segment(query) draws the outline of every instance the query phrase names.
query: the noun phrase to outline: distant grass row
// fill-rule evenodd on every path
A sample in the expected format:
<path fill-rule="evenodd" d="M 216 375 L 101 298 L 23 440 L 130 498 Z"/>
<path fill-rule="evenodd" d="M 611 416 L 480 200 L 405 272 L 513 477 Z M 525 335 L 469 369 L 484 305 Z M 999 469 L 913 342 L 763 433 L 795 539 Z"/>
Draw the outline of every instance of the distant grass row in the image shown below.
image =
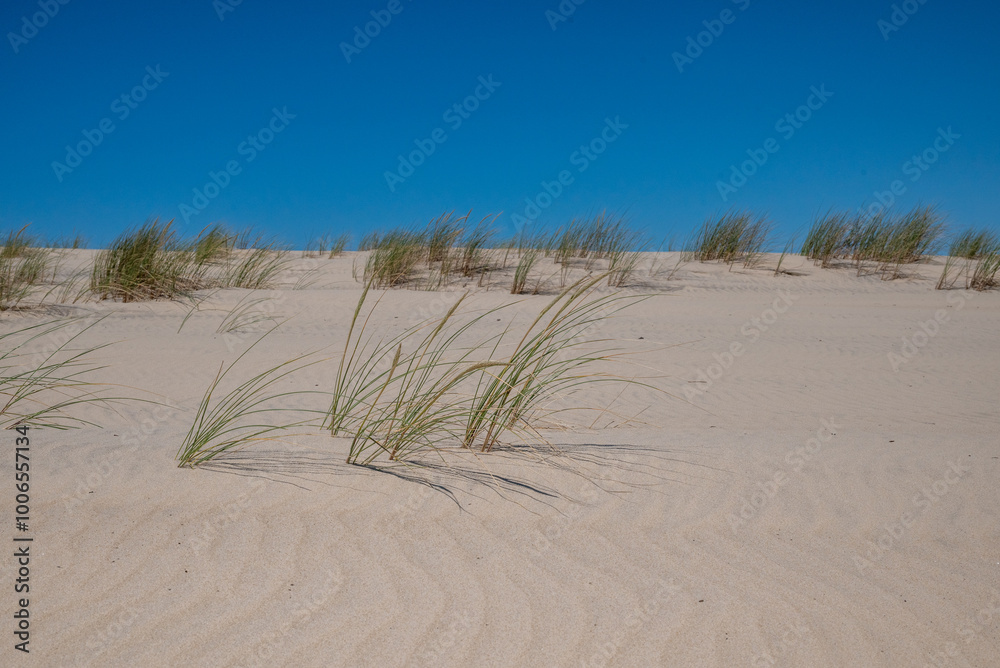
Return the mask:
<path fill-rule="evenodd" d="M 473 223 L 468 215 L 443 214 L 422 227 L 402 227 L 366 235 L 359 243 L 363 265 L 354 269 L 357 280 L 378 289 L 401 287 L 435 290 L 457 280 L 489 285 L 493 274 L 503 271 L 512 294 L 539 293 L 545 276 L 558 274 L 564 288 L 573 268 L 606 272 L 608 286 L 622 287 L 634 281 L 643 251 L 654 250 L 650 238 L 630 227 L 624 218 L 602 214 L 572 221 L 553 231 L 530 231 L 527 227 L 511 238 L 500 238 L 490 216 Z M 8 233 L 0 250 L 0 311 L 19 306 L 40 286 L 51 285 L 43 300 L 54 292 L 61 302 L 89 296 L 123 301 L 173 299 L 199 289 L 235 287 L 253 289 L 267 287 L 290 260 L 289 253 L 274 242 L 248 231 L 234 232 L 218 224 L 205 230 L 194 239 L 180 239 L 170 224 L 152 220 L 119 236 L 108 248 L 99 251 L 89 274 L 56 284 L 56 275 L 62 256 L 58 249 L 85 246 L 81 237 L 44 244 L 23 229 Z M 934 207 L 919 207 L 905 213 L 883 212 L 874 215 L 833 211 L 815 220 L 799 252 L 824 267 L 853 266 L 859 275 L 877 275 L 888 281 L 904 276 L 906 265 L 921 261 L 940 251 L 947 237 L 943 218 Z M 768 218 L 751 212 L 729 212 L 705 221 L 682 246 L 682 261 L 717 261 L 750 269 L 759 266 L 766 251 L 774 250 Z M 997 286 L 1000 269 L 1000 240 L 995 232 L 967 230 L 953 238 L 938 287 L 984 290 Z M 325 235 L 308 244 L 305 255 L 332 258 L 346 250 L 349 237 Z"/>
<path fill-rule="evenodd" d="M 639 233 L 629 228 L 623 218 L 601 214 L 585 220 L 574 220 L 554 231 L 531 233 L 526 229 L 513 238 L 501 241 L 492 225 L 496 217 L 487 217 L 472 225 L 468 215 L 457 217 L 453 214 L 444 214 L 421 228 L 398 228 L 382 233 L 371 233 L 362 239 L 358 250 L 370 251 L 362 271 L 355 273 L 360 280 L 376 288 L 404 286 L 437 289 L 455 278 L 476 278 L 481 286 L 492 272 L 513 268 L 510 293 L 538 292 L 539 283 L 530 284 L 531 271 L 542 258 L 550 258 L 560 267 L 561 285 L 565 286 L 570 268 L 577 265 L 587 270 L 599 269 L 608 272 L 607 284 L 620 287 L 627 283 L 635 270 L 642 251 L 649 245 Z"/>
<path fill-rule="evenodd" d="M 48 283 L 52 286 L 38 301 L 43 301 L 55 291 L 58 301 L 74 301 L 89 295 L 102 299 L 113 299 L 125 302 L 158 299 L 173 299 L 199 289 L 230 287 L 256 289 L 267 287 L 289 261 L 288 255 L 273 242 L 247 231 L 234 233 L 219 225 L 206 229 L 194 239 L 186 240 L 179 238 L 171 224 L 151 220 L 140 227 L 123 233 L 106 248 L 97 253 L 92 266 L 57 285 L 56 274 L 64 257 L 55 246 L 45 245 L 22 229 L 8 234 L 0 251 L 0 310 L 15 308 L 29 297 L 37 286 Z M 82 244 L 78 241 L 69 247 L 77 248 Z"/>
<path fill-rule="evenodd" d="M 946 237 L 946 229 L 941 215 L 934 207 L 918 207 L 904 214 L 881 213 L 871 216 L 856 214 L 831 212 L 814 222 L 800 252 L 824 267 L 846 264 L 856 268 L 858 275 L 877 274 L 888 281 L 902 276 L 904 265 L 921 261 L 941 249 Z M 952 288 L 963 278 L 967 289 L 984 290 L 997 286 L 997 274 L 1000 267 L 1000 242 L 996 234 L 988 231 L 966 230 L 952 239 L 941 277 L 936 287 L 941 289 Z"/>

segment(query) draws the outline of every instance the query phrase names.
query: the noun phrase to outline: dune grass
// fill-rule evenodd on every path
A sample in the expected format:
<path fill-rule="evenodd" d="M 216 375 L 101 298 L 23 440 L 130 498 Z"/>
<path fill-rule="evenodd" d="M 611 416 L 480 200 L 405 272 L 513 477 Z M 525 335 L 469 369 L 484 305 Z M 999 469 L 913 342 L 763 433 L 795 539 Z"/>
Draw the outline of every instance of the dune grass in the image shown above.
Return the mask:
<path fill-rule="evenodd" d="M 98 425 L 73 413 L 72 409 L 92 404 L 108 405 L 123 398 L 105 396 L 101 393 L 106 386 L 87 380 L 87 376 L 103 368 L 91 361 L 94 353 L 112 344 L 106 344 L 76 349 L 71 345 L 100 320 L 81 327 L 82 318 L 38 323 L 0 334 L 0 428 L 7 429 L 24 425 L 56 429 L 64 429 Z"/>
<path fill-rule="evenodd" d="M 489 374 L 482 375 L 473 397 L 472 408 L 466 421 L 463 445 L 471 448 L 479 441 L 481 451 L 489 451 L 496 445 L 504 432 L 514 431 L 521 427 L 530 429 L 537 411 L 542 404 L 581 385 L 602 381 L 631 382 L 615 377 L 602 375 L 593 370 L 601 363 L 609 360 L 614 349 L 587 350 L 600 341 L 591 340 L 586 334 L 596 325 L 629 306 L 644 300 L 646 296 L 611 295 L 593 296 L 597 285 L 607 279 L 606 273 L 578 280 L 563 291 L 545 307 L 528 327 L 512 351 L 499 357 L 503 365 Z"/>
<path fill-rule="evenodd" d="M 195 265 L 199 266 L 224 257 L 235 247 L 235 237 L 222 224 L 215 224 L 204 229 L 190 245 L 190 249 L 193 254 L 192 261 Z"/>
<path fill-rule="evenodd" d="M 951 243 L 936 289 L 952 289 L 960 279 L 964 278 L 965 288 L 982 291 L 997 287 L 997 275 L 1000 270 L 1000 237 L 991 231 L 968 229 L 957 235 Z"/>
<path fill-rule="evenodd" d="M 244 296 L 226 315 L 216 330 L 218 334 L 233 333 L 251 327 L 256 324 L 267 321 L 273 322 L 274 318 L 266 312 L 255 308 L 271 300 L 266 297 L 254 297 L 252 292 Z"/>
<path fill-rule="evenodd" d="M 378 337 L 367 331 L 378 302 L 364 312 L 369 291 L 366 287 L 355 309 L 337 373 L 333 399 L 324 426 L 334 435 L 352 435 L 347 463 L 368 465 L 384 454 L 390 461 L 404 461 L 419 451 L 461 447 L 490 451 L 505 435 L 531 433 L 544 405 L 584 384 L 609 380 L 632 382 L 598 373 L 598 365 L 611 359 L 611 349 L 593 349 L 602 343 L 587 336 L 596 324 L 645 297 L 616 295 L 594 296 L 595 287 L 608 279 L 604 273 L 574 283 L 549 303 L 526 328 L 516 344 L 510 345 L 512 326 L 494 336 L 469 342 L 475 326 L 510 304 L 466 317 L 459 312 L 465 297 L 458 299 L 441 319 L 420 324 L 395 334 Z"/>
<path fill-rule="evenodd" d="M 774 271 L 774 276 L 777 277 L 784 274 L 794 275 L 794 272 L 782 269 L 782 265 L 786 257 L 787 256 L 792 253 L 795 245 L 795 239 L 791 238 L 787 242 L 780 255 Z"/>
<path fill-rule="evenodd" d="M 855 218 L 848 242 L 859 275 L 878 274 L 886 281 L 901 277 L 903 265 L 920 261 L 936 249 L 944 233 L 944 225 L 935 207 L 916 207 L 902 214 L 895 214 L 891 212 L 880 212 L 872 216 L 859 216 Z"/>
<path fill-rule="evenodd" d="M 935 207 L 918 206 L 902 214 L 884 210 L 872 214 L 839 212 L 831 211 L 815 220 L 799 252 L 825 267 L 830 267 L 838 259 L 852 263 L 859 275 L 879 274 L 885 281 L 900 278 L 903 265 L 922 261 L 937 248 L 944 234 L 943 218 Z"/>
<path fill-rule="evenodd" d="M 410 230 L 398 229 L 379 237 L 377 244 L 370 253 L 365 263 L 363 282 L 379 289 L 400 286 L 410 281 L 417 267 L 425 257 L 424 234 Z"/>
<path fill-rule="evenodd" d="M 253 343 L 228 366 L 223 363 L 199 403 L 194 420 L 177 453 L 178 467 L 195 467 L 210 461 L 224 452 L 245 447 L 263 441 L 274 441 L 298 427 L 318 423 L 318 417 L 289 422 L 282 420 L 268 420 L 273 414 L 286 414 L 290 412 L 323 415 L 323 411 L 282 408 L 274 405 L 286 397 L 324 393 L 305 390 L 276 391 L 275 387 L 300 370 L 318 363 L 323 360 L 304 361 L 312 355 L 304 354 L 264 370 L 244 381 L 227 393 L 218 398 L 220 385 L 245 356 L 272 332 L 273 328 Z"/>
<path fill-rule="evenodd" d="M 984 291 L 998 286 L 997 274 L 1000 272 L 1000 252 L 994 250 L 993 252 L 982 254 L 975 259 L 967 284 L 967 288 L 979 291 Z"/>
<path fill-rule="evenodd" d="M 16 308 L 31 294 L 33 287 L 41 282 L 47 274 L 51 264 L 52 252 L 48 249 L 40 246 L 35 238 L 27 234 L 26 226 L 16 231 L 10 231 L 3 240 L 3 245 L 0 249 L 0 311 Z"/>
<path fill-rule="evenodd" d="M 487 283 L 487 277 L 497 270 L 506 270 L 514 258 L 513 290 L 516 295 L 526 290 L 528 273 L 541 257 L 551 257 L 559 266 L 564 288 L 572 268 L 581 268 L 587 272 L 611 270 L 609 285 L 622 287 L 631 281 L 641 259 L 640 252 L 648 245 L 643 235 L 630 228 L 625 218 L 604 213 L 576 220 L 551 232 L 522 229 L 512 238 L 500 239 L 494 226 L 499 215 L 486 216 L 473 225 L 470 221 L 471 212 L 459 217 L 447 212 L 432 220 L 423 228 L 396 228 L 386 232 L 371 232 L 362 239 L 359 249 L 369 251 L 363 272 L 355 271 L 355 279 L 379 289 L 398 287 L 422 287 L 430 290 L 445 287 L 456 279 L 467 285 L 464 279 L 477 277 L 480 288 Z"/>
<path fill-rule="evenodd" d="M 834 260 L 852 255 L 849 240 L 853 224 L 850 214 L 831 211 L 815 221 L 810 229 L 799 253 L 819 263 L 822 268 L 830 267 Z"/>
<path fill-rule="evenodd" d="M 181 244 L 172 228 L 172 222 L 162 223 L 155 219 L 151 219 L 137 229 L 125 232 L 115 239 L 109 247 L 99 252 L 92 271 L 91 289 L 101 299 L 116 299 L 124 302 L 163 298 L 172 299 L 187 291 L 204 287 L 196 274 L 192 273 L 192 256 Z"/>
<path fill-rule="evenodd" d="M 470 361 L 476 348 L 468 348 L 455 355 L 457 339 L 493 310 L 453 327 L 454 317 L 465 297 L 458 300 L 437 324 L 415 326 L 394 337 L 374 342 L 364 335 L 368 320 L 375 311 L 374 305 L 354 335 L 366 296 L 367 290 L 358 303 L 337 377 L 337 385 L 326 425 L 334 436 L 348 430 L 353 436 L 347 458 L 347 463 L 367 465 L 383 453 L 392 461 L 402 461 L 418 450 L 437 447 L 444 440 L 457 441 L 459 424 L 467 401 L 455 396 L 455 389 L 473 374 L 500 364 L 492 361 Z M 403 347 L 415 339 L 417 343 L 404 356 Z M 392 352 L 392 360 L 386 369 L 381 363 Z"/>
<path fill-rule="evenodd" d="M 767 245 L 770 231 L 770 223 L 764 216 L 744 211 L 742 212 L 728 212 L 716 218 L 707 220 L 695 235 L 690 246 L 693 259 L 704 262 L 717 261 L 729 264 L 730 268 L 737 262 L 742 261 L 745 269 L 758 265 Z"/>
<path fill-rule="evenodd" d="M 986 230 L 968 229 L 959 234 L 952 242 L 949 251 L 951 257 L 971 260 L 995 253 L 1000 249 L 1000 238 L 996 233 Z"/>
<path fill-rule="evenodd" d="M 619 222 L 608 233 L 601 244 L 599 254 L 608 259 L 608 285 L 612 287 L 621 288 L 629 284 L 632 280 L 642 257 L 642 253 L 648 245 L 646 238 L 642 234 L 627 227 L 623 222 Z M 588 269 L 592 265 L 588 262 Z"/>
<path fill-rule="evenodd" d="M 499 214 L 492 216 L 487 216 L 466 232 L 461 239 L 460 256 L 460 265 L 459 270 L 464 277 L 472 277 L 478 273 L 484 273 L 490 269 L 493 259 L 492 249 L 494 248 L 495 232 L 493 225 Z"/>
<path fill-rule="evenodd" d="M 185 241 L 179 238 L 172 227 L 172 221 L 164 223 L 152 218 L 141 227 L 123 232 L 108 248 L 98 252 L 91 275 L 91 291 L 101 299 L 113 299 L 125 302 L 161 299 L 175 299 L 197 290 L 216 287 L 258 289 L 268 287 L 288 262 L 287 255 L 261 236 L 252 237 L 250 230 L 235 234 L 219 224 L 208 227 L 193 240 Z"/>
<path fill-rule="evenodd" d="M 510 294 L 523 294 L 526 290 L 526 288 L 531 271 L 537 262 L 540 256 L 540 251 L 533 248 L 528 248 L 520 257 L 515 269 Z"/>
<path fill-rule="evenodd" d="M 277 249 L 273 244 L 268 243 L 245 250 L 235 250 L 228 255 L 222 271 L 211 283 L 225 288 L 240 288 L 252 290 L 264 289 L 272 286 L 275 278 L 291 261 L 286 252 Z"/>
<path fill-rule="evenodd" d="M 350 234 L 345 233 L 331 239 L 328 257 L 331 259 L 344 253 L 350 240 Z"/>
<path fill-rule="evenodd" d="M 350 239 L 350 235 L 346 233 L 335 236 L 328 234 L 324 234 L 311 241 L 307 244 L 303 256 L 308 257 L 312 256 L 319 257 L 325 256 L 330 259 L 343 254 Z"/>

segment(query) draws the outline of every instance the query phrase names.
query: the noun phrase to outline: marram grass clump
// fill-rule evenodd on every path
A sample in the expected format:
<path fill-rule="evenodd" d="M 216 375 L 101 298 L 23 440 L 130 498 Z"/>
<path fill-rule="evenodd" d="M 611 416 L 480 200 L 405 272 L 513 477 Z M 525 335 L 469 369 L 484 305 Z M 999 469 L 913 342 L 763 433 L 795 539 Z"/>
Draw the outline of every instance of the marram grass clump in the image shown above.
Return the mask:
<path fill-rule="evenodd" d="M 221 288 L 261 289 L 269 286 L 288 261 L 285 253 L 261 237 L 251 237 L 250 230 L 235 234 L 219 224 L 207 228 L 192 241 L 181 240 L 172 227 L 172 221 L 164 223 L 152 218 L 137 229 L 126 231 L 97 255 L 91 275 L 91 291 L 101 299 L 113 299 L 125 302 L 160 299 L 175 299 L 200 289 Z"/>
<path fill-rule="evenodd" d="M 537 420 L 547 412 L 543 407 L 585 385 L 598 382 L 636 383 L 602 372 L 603 364 L 615 358 L 617 351 L 589 334 L 595 327 L 624 308 L 643 300 L 644 296 L 596 295 L 597 286 L 608 279 L 605 273 L 575 282 L 554 299 L 516 336 L 512 325 L 495 336 L 475 340 L 475 327 L 509 305 L 466 317 L 460 310 L 464 298 L 459 299 L 440 320 L 419 324 L 392 336 L 376 336 L 368 328 L 378 304 L 366 309 L 367 287 L 356 306 L 335 381 L 334 396 L 324 425 L 332 434 L 352 437 L 346 461 L 355 464 L 370 464 L 382 455 L 392 461 L 403 461 L 418 452 L 458 447 L 490 451 L 506 436 L 521 437 L 534 431 Z"/>

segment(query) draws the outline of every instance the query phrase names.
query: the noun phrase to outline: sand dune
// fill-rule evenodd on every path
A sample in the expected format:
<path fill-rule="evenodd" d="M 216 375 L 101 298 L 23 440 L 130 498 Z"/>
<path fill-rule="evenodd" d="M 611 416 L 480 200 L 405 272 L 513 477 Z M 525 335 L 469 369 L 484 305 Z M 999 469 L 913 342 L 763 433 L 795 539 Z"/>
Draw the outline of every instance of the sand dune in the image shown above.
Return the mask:
<path fill-rule="evenodd" d="M 653 374 L 665 394 L 629 387 L 592 430 L 593 413 L 551 424 L 542 433 L 562 454 L 514 443 L 480 459 L 456 454 L 449 466 L 399 467 L 381 471 L 345 465 L 346 442 L 311 430 L 285 444 L 259 444 L 198 470 L 178 470 L 173 458 L 202 395 L 223 360 L 230 361 L 266 330 L 266 322 L 228 335 L 215 330 L 246 290 L 219 291 L 181 326 L 189 307 L 175 303 L 84 303 L 3 318 L 4 329 L 58 315 L 109 315 L 82 336 L 84 345 L 116 341 L 98 356 L 109 365 L 96 378 L 156 392 L 167 406 L 130 403 L 117 414 L 92 409 L 105 429 L 33 430 L 32 652 L 17 663 L 42 666 L 773 666 L 996 666 L 1000 656 L 1000 294 L 933 290 L 939 265 L 917 265 L 909 278 L 889 282 L 785 258 L 793 276 L 695 262 L 627 289 L 656 295 L 599 331 L 634 354 L 619 372 Z M 267 314 L 288 320 L 245 358 L 256 370 L 315 349 L 332 358 L 297 375 L 298 386 L 329 391 L 360 287 L 351 277 L 351 256 L 332 260 L 299 259 L 268 296 Z M 373 326 L 391 332 L 445 311 L 463 289 L 457 284 L 442 292 L 395 290 L 385 295 Z M 470 285 L 475 310 L 521 299 L 509 314 L 527 317 L 551 297 L 520 297 Z M 943 308 L 949 317 L 905 357 L 904 344 Z M 586 389 L 575 401 L 604 408 L 616 392 Z M 0 601 L 10 626 L 16 600 L 10 590 Z M 308 271 L 316 278 L 306 290 L 290 289 Z M 0 567 L 8 584 L 16 566 L 9 557 Z"/>

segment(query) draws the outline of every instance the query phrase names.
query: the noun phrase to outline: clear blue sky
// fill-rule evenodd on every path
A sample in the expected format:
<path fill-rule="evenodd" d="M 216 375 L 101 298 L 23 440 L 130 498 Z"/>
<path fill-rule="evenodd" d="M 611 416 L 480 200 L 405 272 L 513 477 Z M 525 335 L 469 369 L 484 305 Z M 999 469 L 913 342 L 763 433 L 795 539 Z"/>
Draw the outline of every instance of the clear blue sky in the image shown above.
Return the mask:
<path fill-rule="evenodd" d="M 558 0 L 435 3 L 427 0 L 320 2 L 244 0 L 151 1 L 7 0 L 0 11 L 0 88 L 3 98 L 0 230 L 31 223 L 36 234 L 55 236 L 80 231 L 97 245 L 149 217 L 175 218 L 184 233 L 194 234 L 213 221 L 263 228 L 300 247 L 315 235 L 423 222 L 444 211 L 504 212 L 499 227 L 509 233 L 547 181 L 558 196 L 536 218 L 544 226 L 603 209 L 626 212 L 654 237 L 683 236 L 708 216 L 733 207 L 769 212 L 781 237 L 805 230 L 815 214 L 831 207 L 857 209 L 897 183 L 897 207 L 939 203 L 955 226 L 999 227 L 996 194 L 1000 189 L 1000 5 L 983 1 L 910 0 L 893 21 L 893 2 L 868 0 L 800 4 L 751 0 L 675 3 L 584 1 L 563 22 Z M 419 150 L 417 140 L 435 148 L 412 173 L 397 158 Z M 768 158 L 744 183 L 732 174 L 751 154 Z M 353 43 L 374 13 L 385 22 L 375 37 Z M 201 201 L 192 192 L 211 182 L 210 171 L 225 185 Z M 87 146 L 103 134 L 87 156 L 67 156 L 67 147 Z M 906 164 L 926 151 L 934 164 Z M 777 123 L 797 111 L 809 120 Z M 823 86 L 832 96 L 809 97 Z"/>

